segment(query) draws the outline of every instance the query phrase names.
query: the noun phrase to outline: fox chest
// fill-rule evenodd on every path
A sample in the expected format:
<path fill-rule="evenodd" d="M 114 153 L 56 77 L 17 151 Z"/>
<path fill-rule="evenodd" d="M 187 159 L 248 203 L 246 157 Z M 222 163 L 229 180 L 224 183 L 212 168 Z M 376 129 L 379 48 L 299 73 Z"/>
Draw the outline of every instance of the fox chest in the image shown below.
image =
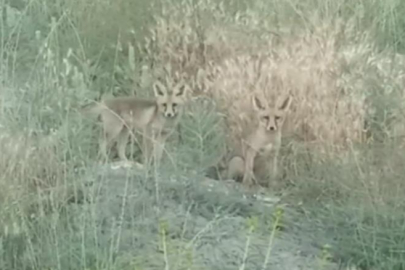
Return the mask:
<path fill-rule="evenodd" d="M 270 152 L 274 149 L 274 144 L 272 143 L 268 143 L 268 144 L 261 146 L 257 151 L 259 155 L 264 155 Z"/>
<path fill-rule="evenodd" d="M 177 117 L 168 119 L 163 117 L 157 117 L 151 124 L 153 130 L 158 131 L 160 131 L 164 133 L 170 132 L 176 125 L 178 123 L 178 119 Z"/>
<path fill-rule="evenodd" d="M 258 155 L 266 155 L 273 151 L 278 145 L 280 140 L 279 140 L 278 136 L 269 136 L 271 137 L 265 136 L 256 136 L 252 142 L 251 147 L 255 150 Z"/>

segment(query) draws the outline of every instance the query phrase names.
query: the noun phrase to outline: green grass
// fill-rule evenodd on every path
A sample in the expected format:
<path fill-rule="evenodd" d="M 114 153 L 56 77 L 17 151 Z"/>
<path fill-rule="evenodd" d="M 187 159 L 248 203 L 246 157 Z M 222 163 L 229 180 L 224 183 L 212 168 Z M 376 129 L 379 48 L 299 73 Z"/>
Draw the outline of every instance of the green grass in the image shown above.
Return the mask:
<path fill-rule="evenodd" d="M 165 49 L 151 46 L 149 52 L 144 49 L 153 34 L 149 31 L 161 19 L 165 22 L 192 21 L 198 17 L 198 22 L 190 27 L 187 41 L 196 48 L 199 38 L 205 39 L 210 26 L 222 25 L 227 28 L 251 34 L 251 43 L 259 42 L 270 33 L 309 33 L 321 22 L 350 21 L 354 30 L 361 32 L 376 44 L 373 53 L 386 52 L 390 55 L 405 52 L 405 2 L 400 0 L 380 1 L 271 0 L 233 1 L 173 1 L 169 4 L 154 0 L 90 0 L 86 1 L 36 0 L 29 1 L 1 0 L 2 18 L 0 26 L 0 154 L 0 269 L 182 269 L 260 269 L 265 263 L 276 267 L 283 263 L 280 255 L 284 249 L 307 251 L 311 255 L 315 254 L 322 263 L 316 264 L 318 269 L 328 269 L 327 260 L 362 269 L 404 269 L 405 201 L 403 134 L 394 127 L 396 122 L 405 120 L 401 114 L 403 83 L 374 74 L 372 69 L 364 69 L 367 82 L 362 85 L 373 110 L 367 120 L 371 135 L 370 144 L 356 145 L 344 156 L 322 156 L 298 143 L 287 144 L 283 150 L 283 177 L 280 187 L 270 192 L 283 195 L 281 207 L 286 212 L 280 217 L 277 207 L 268 207 L 258 201 L 248 202 L 237 189 L 225 196 L 219 183 L 211 192 L 202 184 L 204 172 L 216 162 L 222 154 L 226 131 L 215 102 L 197 99 L 187 109 L 188 113 L 181 123 L 182 144 L 174 138 L 168 145 L 168 162 L 153 172 L 109 170 L 96 164 L 98 126 L 78 113 L 77 109 L 89 100 L 98 99 L 102 93 L 150 95 L 149 89 L 154 76 L 153 72 L 163 67 L 159 57 Z M 181 6 L 177 12 L 165 12 L 174 4 Z M 154 70 L 150 73 L 142 73 L 144 66 Z M 404 72 L 403 68 L 394 69 L 391 74 Z M 327 243 L 331 247 L 322 253 L 322 249 Z"/>
<path fill-rule="evenodd" d="M 372 147 L 360 151 L 358 158 L 348 160 L 344 162 L 336 162 L 314 166 L 309 172 L 304 165 L 297 176 L 290 177 L 297 184 L 291 192 L 291 199 L 296 202 L 298 212 L 303 213 L 296 217 L 296 225 L 304 234 L 309 235 L 313 244 L 319 247 L 328 244 L 334 261 L 341 263 L 357 265 L 361 269 L 379 268 L 390 269 L 402 269 L 404 265 L 403 249 L 402 245 L 405 217 L 399 209 L 404 202 L 401 195 L 404 189 L 402 182 L 403 169 L 400 165 L 403 161 L 403 155 L 394 145 L 387 144 Z"/>

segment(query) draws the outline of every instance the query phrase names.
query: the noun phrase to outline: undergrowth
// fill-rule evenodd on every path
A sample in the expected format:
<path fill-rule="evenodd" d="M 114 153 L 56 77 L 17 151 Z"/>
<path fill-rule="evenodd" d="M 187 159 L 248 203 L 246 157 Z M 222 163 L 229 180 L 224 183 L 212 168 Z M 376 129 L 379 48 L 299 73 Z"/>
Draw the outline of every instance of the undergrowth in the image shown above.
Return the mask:
<path fill-rule="evenodd" d="M 405 2 L 398 0 L 381 1 L 263 0 L 242 1 L 178 0 L 164 1 L 94 0 L 85 1 L 25 0 L 2 0 L 0 28 L 0 188 L 0 269 L 271 269 L 284 269 L 286 263 L 279 254 L 287 249 L 308 250 L 317 246 L 318 269 L 328 269 L 330 262 L 360 269 L 404 269 L 405 198 L 404 165 L 404 49 Z M 180 126 L 180 136 L 171 140 L 167 148 L 167 162 L 153 172 L 130 170 L 112 170 L 97 164 L 97 124 L 81 115 L 77 109 L 91 100 L 99 100 L 101 94 L 151 96 L 150 86 L 156 78 L 184 79 L 193 91 Z M 282 178 L 272 191 L 282 195 L 283 208 L 265 207 L 250 203 L 241 192 L 221 194 L 223 186 L 203 187 L 205 171 L 219 161 L 242 114 L 237 104 L 244 102 L 251 91 L 286 92 L 287 88 L 297 96 L 295 130 L 300 131 L 284 138 L 282 153 Z M 294 240 L 298 247 L 282 247 L 283 239 Z M 267 75 L 258 80 L 253 75 L 259 70 Z M 258 59 L 264 59 L 259 69 Z"/>

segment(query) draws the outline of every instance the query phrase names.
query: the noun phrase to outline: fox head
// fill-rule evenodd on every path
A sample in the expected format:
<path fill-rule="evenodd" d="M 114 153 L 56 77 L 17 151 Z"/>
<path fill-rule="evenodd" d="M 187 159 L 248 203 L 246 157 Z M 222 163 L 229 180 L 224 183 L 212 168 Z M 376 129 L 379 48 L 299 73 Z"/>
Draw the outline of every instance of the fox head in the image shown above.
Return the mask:
<path fill-rule="evenodd" d="M 276 132 L 281 129 L 285 119 L 285 117 L 290 107 L 292 98 L 289 96 L 283 101 L 281 105 L 277 104 L 274 108 L 270 108 L 266 105 L 262 105 L 264 104 L 255 96 L 252 100 L 254 109 L 257 113 L 259 120 L 259 127 L 264 129 L 267 132 Z"/>
<path fill-rule="evenodd" d="M 158 81 L 153 85 L 153 88 L 156 99 L 158 110 L 164 117 L 169 118 L 173 118 L 178 115 L 180 108 L 184 103 L 186 94 L 186 87 L 183 83 L 178 85 L 169 93 L 164 85 Z"/>

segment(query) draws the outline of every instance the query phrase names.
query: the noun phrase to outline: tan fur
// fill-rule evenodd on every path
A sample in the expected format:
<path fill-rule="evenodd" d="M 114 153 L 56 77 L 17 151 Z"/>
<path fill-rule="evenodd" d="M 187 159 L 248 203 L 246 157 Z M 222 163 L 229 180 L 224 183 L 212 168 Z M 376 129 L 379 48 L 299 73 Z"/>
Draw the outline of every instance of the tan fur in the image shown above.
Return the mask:
<path fill-rule="evenodd" d="M 241 155 L 236 155 L 229 160 L 226 176 L 229 179 L 234 179 L 239 176 L 243 176 L 242 182 L 247 185 L 252 184 L 252 180 L 255 180 L 255 176 L 254 172 L 259 169 L 257 165 L 263 165 L 258 162 L 258 158 L 267 159 L 272 155 L 272 161 L 271 168 L 270 175 L 274 178 L 277 174 L 277 162 L 279 150 L 281 143 L 282 132 L 281 131 L 285 118 L 289 110 L 292 98 L 290 96 L 285 99 L 281 105 L 274 108 L 270 108 L 262 103 L 257 97 L 252 98 L 253 104 L 258 120 L 258 124 L 254 127 L 252 132 L 248 132 L 246 137 L 242 142 L 242 151 Z"/>
<path fill-rule="evenodd" d="M 177 85 L 170 94 L 164 85 L 158 81 L 153 86 L 155 99 L 143 99 L 135 97 L 122 97 L 106 99 L 97 104 L 83 107 L 82 111 L 98 115 L 103 123 L 103 137 L 100 142 L 100 152 L 105 159 L 107 159 L 107 148 L 111 147 L 113 142 L 117 140 L 117 147 L 119 158 L 124 161 L 128 161 L 125 152 L 126 146 L 130 135 L 135 132 L 143 134 L 143 148 L 145 161 L 149 161 L 153 152 L 156 161 L 160 161 L 163 153 L 164 143 L 177 126 L 180 117 L 182 113 L 182 106 L 185 101 L 186 90 L 184 84 Z"/>

